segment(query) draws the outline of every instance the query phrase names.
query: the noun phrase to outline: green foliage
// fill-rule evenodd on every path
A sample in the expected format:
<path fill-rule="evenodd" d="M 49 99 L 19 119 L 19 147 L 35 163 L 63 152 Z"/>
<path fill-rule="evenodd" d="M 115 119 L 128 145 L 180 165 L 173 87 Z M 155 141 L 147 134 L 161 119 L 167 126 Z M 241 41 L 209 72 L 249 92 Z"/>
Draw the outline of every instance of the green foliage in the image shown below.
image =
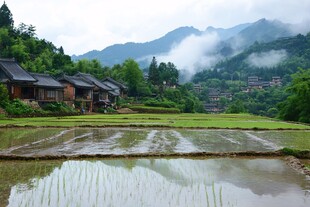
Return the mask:
<path fill-rule="evenodd" d="M 8 114 L 11 115 L 29 115 L 35 112 L 32 108 L 20 100 L 18 99 L 14 99 L 5 109 Z"/>
<path fill-rule="evenodd" d="M 226 113 L 231 114 L 233 114 L 246 113 L 246 109 L 243 102 L 241 100 L 237 100 L 231 104 L 226 111 Z"/>
<path fill-rule="evenodd" d="M 219 62 L 216 66 L 214 70 L 207 69 L 194 75 L 193 79 L 193 83 L 206 82 L 210 79 L 239 80 L 246 81 L 248 76 L 252 76 L 255 75 L 261 77 L 266 80 L 271 80 L 272 76 L 279 76 L 284 78 L 283 84 L 287 83 L 285 76 L 291 75 L 296 72 L 298 67 L 305 68 L 310 68 L 310 33 L 305 36 L 301 35 L 298 35 L 294 37 L 277 39 L 279 40 L 266 43 L 256 43 L 251 46 L 238 55 L 232 57 Z M 266 52 L 273 51 L 271 50 L 277 51 L 282 50 L 287 53 L 287 58 L 280 63 L 271 67 L 261 67 L 255 66 L 248 64 L 248 59 L 250 55 L 254 53 L 259 54 Z"/>
<path fill-rule="evenodd" d="M 163 114 L 168 114 L 172 113 L 173 114 L 178 113 L 176 114 L 180 113 L 180 110 L 177 108 L 171 108 L 157 107 L 141 106 L 131 106 L 130 109 L 134 111 L 136 111 L 140 113 L 146 113 Z"/>
<path fill-rule="evenodd" d="M 310 157 L 310 151 L 308 150 L 290 149 L 292 148 L 285 148 L 281 149 L 281 152 L 285 154 L 286 155 L 290 155 L 298 158 L 305 159 L 309 159 Z"/>
<path fill-rule="evenodd" d="M 52 103 L 46 104 L 43 108 L 44 110 L 52 112 L 63 113 L 67 113 L 76 112 L 76 110 L 70 107 L 64 103 L 62 102 L 54 102 L 56 103 Z"/>
<path fill-rule="evenodd" d="M 164 101 L 154 99 L 150 99 L 146 101 L 145 100 L 144 105 L 149 106 L 157 107 L 170 108 L 176 108 L 176 103 L 171 101 L 163 100 Z"/>
<path fill-rule="evenodd" d="M 13 16 L 6 4 L 5 2 L 4 2 L 0 9 L 0 27 L 4 27 L 13 28 L 14 24 Z"/>
<path fill-rule="evenodd" d="M 0 82 L 0 107 L 5 108 L 6 108 L 7 104 L 8 106 L 9 101 L 9 97 L 7 88 L 2 84 Z"/>
<path fill-rule="evenodd" d="M 293 80 L 291 85 L 287 88 L 287 90 L 291 95 L 283 102 L 279 104 L 279 110 L 280 108 L 279 117 L 285 120 L 298 121 L 308 123 L 310 123 L 310 69 L 300 69 L 297 73 L 292 75 Z"/>
<path fill-rule="evenodd" d="M 174 86 L 178 84 L 179 78 L 179 73 L 176 67 L 173 63 L 169 62 L 167 64 L 162 62 L 158 65 L 155 57 L 153 57 L 152 61 L 149 67 L 148 79 L 150 83 L 154 85 L 155 86 L 159 86 L 163 85 L 170 86 Z"/>
<path fill-rule="evenodd" d="M 100 108 L 96 111 L 99 113 L 116 113 L 117 112 L 114 108 L 110 107 L 109 107 L 105 109 L 104 108 Z"/>
<path fill-rule="evenodd" d="M 139 67 L 138 63 L 132 59 L 127 59 L 123 64 L 122 70 L 123 76 L 123 80 L 127 83 L 128 89 L 128 94 L 131 96 L 137 96 L 139 92 L 139 86 L 143 81 L 143 75 L 141 70 Z"/>

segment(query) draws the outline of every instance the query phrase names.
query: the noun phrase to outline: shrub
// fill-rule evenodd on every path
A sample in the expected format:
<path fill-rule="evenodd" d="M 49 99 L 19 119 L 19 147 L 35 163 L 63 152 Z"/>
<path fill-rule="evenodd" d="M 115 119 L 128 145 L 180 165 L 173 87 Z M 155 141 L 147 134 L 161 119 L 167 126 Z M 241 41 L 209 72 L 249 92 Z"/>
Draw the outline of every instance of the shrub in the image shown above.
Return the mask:
<path fill-rule="evenodd" d="M 18 99 L 14 99 L 11 103 L 7 105 L 5 109 L 8 114 L 11 115 L 18 115 L 31 114 L 35 112 L 35 110 L 31 108 L 31 107 L 24 103 L 20 100 Z"/>
<path fill-rule="evenodd" d="M 150 99 L 146 101 L 145 100 L 144 105 L 148 106 L 157 107 L 172 108 L 176 108 L 176 103 L 174 102 L 165 100 L 161 101 L 154 99 Z"/>
<path fill-rule="evenodd" d="M 60 113 L 58 112 L 65 113 L 69 113 L 76 112 L 76 110 L 70 107 L 64 103 L 62 102 L 57 102 L 53 103 L 50 103 L 44 106 L 43 109 L 47 111 L 54 112 Z"/>
<path fill-rule="evenodd" d="M 9 97 L 7 88 L 2 84 L 0 82 L 0 107 L 5 108 L 6 108 L 7 104 L 8 106 L 9 101 Z"/>
<path fill-rule="evenodd" d="M 136 111 L 140 113 L 162 113 L 160 114 L 164 113 L 168 114 L 181 113 L 181 111 L 177 108 L 170 108 L 158 107 L 154 107 L 138 106 L 131 106 L 130 109 L 134 111 Z"/>

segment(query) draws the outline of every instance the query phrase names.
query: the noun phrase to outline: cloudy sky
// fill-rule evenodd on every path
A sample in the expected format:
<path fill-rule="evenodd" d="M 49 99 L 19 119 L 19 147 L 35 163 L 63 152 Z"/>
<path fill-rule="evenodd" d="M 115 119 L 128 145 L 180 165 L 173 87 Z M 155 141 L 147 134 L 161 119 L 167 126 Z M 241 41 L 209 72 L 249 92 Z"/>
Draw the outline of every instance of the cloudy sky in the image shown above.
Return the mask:
<path fill-rule="evenodd" d="M 6 0 L 6 3 L 11 11 L 15 22 L 15 26 L 22 22 L 26 24 L 31 24 L 36 27 L 38 37 L 46 39 L 52 42 L 57 46 L 63 46 L 66 53 L 79 55 L 94 49 L 101 50 L 108 46 L 118 43 L 151 41 L 164 35 L 168 32 L 181 26 L 193 26 L 198 29 L 203 30 L 209 26 L 228 28 L 241 23 L 254 22 L 261 18 L 266 18 L 271 20 L 278 19 L 287 23 L 297 23 L 310 20 L 310 0 L 158 0 L 154 1 L 144 0 L 46 0 Z"/>

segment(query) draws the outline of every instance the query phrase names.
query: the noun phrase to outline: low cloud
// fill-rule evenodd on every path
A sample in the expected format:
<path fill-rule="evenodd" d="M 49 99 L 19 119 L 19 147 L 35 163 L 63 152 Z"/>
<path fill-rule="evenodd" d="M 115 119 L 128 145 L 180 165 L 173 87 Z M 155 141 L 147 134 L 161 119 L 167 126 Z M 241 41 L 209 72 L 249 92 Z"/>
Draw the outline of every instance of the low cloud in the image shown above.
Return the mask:
<path fill-rule="evenodd" d="M 288 56 L 286 51 L 284 50 L 271 50 L 271 51 L 259 53 L 252 53 L 251 56 L 250 54 L 246 60 L 247 64 L 248 64 L 253 67 L 258 67 L 263 68 L 261 67 L 267 68 L 271 68 L 277 65 L 281 62 L 285 60 L 287 57 Z"/>
<path fill-rule="evenodd" d="M 300 23 L 291 25 L 291 27 L 290 28 L 293 34 L 301 34 L 305 35 L 310 32 L 310 19 L 305 20 L 307 19 L 304 20 Z"/>
<path fill-rule="evenodd" d="M 174 63 L 181 72 L 186 77 L 184 81 L 189 81 L 193 75 L 197 72 L 201 71 L 202 69 L 209 68 L 215 65 L 221 57 L 215 54 L 220 39 L 216 33 L 208 33 L 200 36 L 192 35 L 186 38 L 179 44 L 173 47 L 166 55 L 162 55 L 157 57 L 158 62 L 170 62 Z"/>

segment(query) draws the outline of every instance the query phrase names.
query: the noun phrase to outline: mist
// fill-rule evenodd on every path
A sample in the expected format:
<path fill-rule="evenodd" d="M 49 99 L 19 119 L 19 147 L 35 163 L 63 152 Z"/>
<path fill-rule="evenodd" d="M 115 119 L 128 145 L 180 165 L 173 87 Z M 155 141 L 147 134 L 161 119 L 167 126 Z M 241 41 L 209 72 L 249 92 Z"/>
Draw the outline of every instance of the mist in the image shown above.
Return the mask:
<path fill-rule="evenodd" d="M 156 57 L 158 62 L 171 62 L 175 64 L 180 71 L 183 77 L 183 81 L 187 82 L 191 79 L 194 74 L 206 68 L 209 68 L 215 65 L 219 60 L 221 56 L 216 54 L 216 50 L 219 43 L 220 43 L 220 39 L 217 33 L 206 33 L 200 36 L 192 35 L 186 38 L 179 44 L 174 46 L 167 54 Z"/>
<path fill-rule="evenodd" d="M 309 33 L 310 29 L 310 19 L 304 19 L 301 23 L 297 24 L 295 24 L 291 25 L 290 29 L 293 34 L 298 35 L 296 34 L 300 34 L 307 35 L 305 34 Z"/>
<path fill-rule="evenodd" d="M 249 58 L 246 59 L 246 63 L 253 67 L 257 67 L 262 68 L 262 67 L 267 68 L 271 68 L 277 65 L 281 62 L 285 60 L 288 56 L 286 51 L 284 50 L 271 50 L 271 51 L 259 53 L 253 53 L 247 57 Z"/>

